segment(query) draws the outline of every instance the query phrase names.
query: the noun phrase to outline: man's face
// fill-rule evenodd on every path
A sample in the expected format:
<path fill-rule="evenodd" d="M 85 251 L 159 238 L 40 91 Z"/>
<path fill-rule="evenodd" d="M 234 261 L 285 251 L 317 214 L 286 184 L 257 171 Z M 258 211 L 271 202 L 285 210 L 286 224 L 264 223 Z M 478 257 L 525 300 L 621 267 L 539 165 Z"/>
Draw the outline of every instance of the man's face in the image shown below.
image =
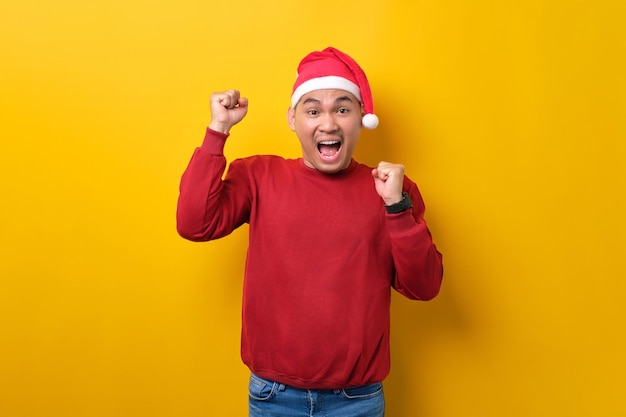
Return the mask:
<path fill-rule="evenodd" d="M 361 120 L 362 116 L 361 105 L 354 95 L 343 90 L 333 89 L 314 90 L 304 95 L 295 108 L 289 108 L 287 115 L 289 126 L 297 135 L 301 143 L 304 162 L 308 167 L 327 173 L 335 173 L 347 168 L 350 164 L 361 130 Z"/>

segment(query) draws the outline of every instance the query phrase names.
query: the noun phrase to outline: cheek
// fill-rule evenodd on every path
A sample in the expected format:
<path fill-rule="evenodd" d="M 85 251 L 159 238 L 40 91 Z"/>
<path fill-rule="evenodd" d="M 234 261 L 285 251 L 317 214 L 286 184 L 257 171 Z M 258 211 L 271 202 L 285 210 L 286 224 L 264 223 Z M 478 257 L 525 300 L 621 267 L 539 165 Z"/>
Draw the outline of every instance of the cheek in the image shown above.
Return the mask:
<path fill-rule="evenodd" d="M 362 126 L 361 121 L 361 119 L 357 119 L 359 120 L 356 120 L 348 126 L 346 126 L 346 131 L 352 138 L 356 139 L 359 137 Z"/>
<path fill-rule="evenodd" d="M 345 120 L 344 127 L 345 130 L 355 131 L 356 130 L 360 130 L 360 129 L 362 125 L 362 117 L 359 115 L 354 114 L 356 113 L 352 113 L 350 117 Z"/>
<path fill-rule="evenodd" d="M 305 121 L 300 120 L 295 125 L 295 131 L 299 136 L 303 137 L 312 135 L 315 129 L 312 123 L 307 123 L 306 119 Z"/>
<path fill-rule="evenodd" d="M 302 150 L 307 153 L 317 152 L 317 147 L 313 135 L 309 132 L 303 131 L 301 127 L 296 130 L 296 134 L 300 143 Z"/>

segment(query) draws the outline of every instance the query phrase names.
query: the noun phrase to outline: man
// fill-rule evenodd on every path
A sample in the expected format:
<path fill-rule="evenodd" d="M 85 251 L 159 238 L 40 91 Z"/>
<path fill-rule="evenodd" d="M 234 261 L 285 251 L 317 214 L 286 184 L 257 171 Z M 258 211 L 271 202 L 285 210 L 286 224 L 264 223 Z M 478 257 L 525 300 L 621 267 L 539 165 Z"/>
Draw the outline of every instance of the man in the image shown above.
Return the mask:
<path fill-rule="evenodd" d="M 404 166 L 381 161 L 375 169 L 354 161 L 353 155 L 362 127 L 375 128 L 378 124 L 366 75 L 353 59 L 332 47 L 306 56 L 300 63 L 286 120 L 301 142 L 302 158 L 286 159 L 276 156 L 254 156 L 233 161 L 222 181 L 226 165 L 223 148 L 231 128 L 245 117 L 249 103 L 235 89 L 211 95 L 211 121 L 201 147 L 197 148 L 181 180 L 177 217 L 179 235 L 194 241 L 207 241 L 225 236 L 244 223 L 249 223 L 249 246 L 245 269 L 241 353 L 244 363 L 250 368 L 249 403 L 250 416 L 384 416 L 382 381 L 390 371 L 389 330 L 391 287 L 412 299 L 429 300 L 438 294 L 442 277 L 442 262 L 423 217 L 425 207 L 416 184 L 404 175 Z"/>

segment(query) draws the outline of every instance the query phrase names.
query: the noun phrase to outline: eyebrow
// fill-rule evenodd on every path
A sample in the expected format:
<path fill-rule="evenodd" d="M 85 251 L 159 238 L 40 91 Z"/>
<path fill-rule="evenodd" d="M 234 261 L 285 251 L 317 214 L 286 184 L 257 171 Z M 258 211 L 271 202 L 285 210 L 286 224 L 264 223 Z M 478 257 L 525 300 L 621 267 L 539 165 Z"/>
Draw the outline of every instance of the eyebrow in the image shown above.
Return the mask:
<path fill-rule="evenodd" d="M 345 101 L 353 102 L 353 101 L 350 97 L 346 95 L 347 96 L 342 96 L 335 99 L 335 104 Z M 312 103 L 319 104 L 322 102 L 320 100 L 313 98 L 308 98 L 303 101 L 303 105 L 304 104 Z"/>

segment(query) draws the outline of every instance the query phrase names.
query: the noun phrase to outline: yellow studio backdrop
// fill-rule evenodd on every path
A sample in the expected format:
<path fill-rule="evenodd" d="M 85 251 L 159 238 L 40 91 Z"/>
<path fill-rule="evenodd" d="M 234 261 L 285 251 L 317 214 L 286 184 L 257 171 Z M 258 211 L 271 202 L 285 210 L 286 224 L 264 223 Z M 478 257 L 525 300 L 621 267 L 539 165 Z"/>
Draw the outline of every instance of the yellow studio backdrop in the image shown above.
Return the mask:
<path fill-rule="evenodd" d="M 0 417 L 245 416 L 248 372 L 239 360 L 240 302 L 247 227 L 221 240 L 199 245 L 177 237 L 174 220 L 178 181 L 209 120 L 209 94 L 217 89 L 238 88 L 251 100 L 248 118 L 234 129 L 225 151 L 228 159 L 259 153 L 299 156 L 299 143 L 284 121 L 296 65 L 306 53 L 332 45 L 348 52 L 366 69 L 372 85 L 380 128 L 362 135 L 356 158 L 372 165 L 383 159 L 404 164 L 426 199 L 428 221 L 446 266 L 441 296 L 425 304 L 394 296 L 392 310 L 392 372 L 386 383 L 387 415 L 433 417 L 484 416 L 624 416 L 625 235 L 626 49 L 626 3 L 620 0 L 536 1 L 407 1 L 315 2 L 246 1 L 240 2 L 113 0 L 107 2 L 4 0 L 0 14 L 0 161 L 2 203 L 0 211 Z"/>

